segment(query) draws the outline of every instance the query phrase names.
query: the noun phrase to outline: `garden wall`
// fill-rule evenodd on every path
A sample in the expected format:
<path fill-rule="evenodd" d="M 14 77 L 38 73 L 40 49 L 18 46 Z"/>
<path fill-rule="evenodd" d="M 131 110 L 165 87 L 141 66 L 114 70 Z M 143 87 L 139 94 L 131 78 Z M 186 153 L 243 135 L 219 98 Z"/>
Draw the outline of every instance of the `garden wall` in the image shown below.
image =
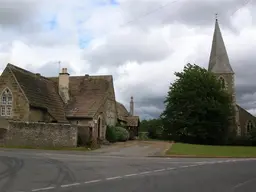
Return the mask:
<path fill-rule="evenodd" d="M 7 146 L 34 147 L 77 147 L 78 130 L 76 125 L 67 124 L 49 123 L 41 123 L 23 122 L 9 121 L 9 125 L 7 130 L 3 138 L 3 145 Z"/>

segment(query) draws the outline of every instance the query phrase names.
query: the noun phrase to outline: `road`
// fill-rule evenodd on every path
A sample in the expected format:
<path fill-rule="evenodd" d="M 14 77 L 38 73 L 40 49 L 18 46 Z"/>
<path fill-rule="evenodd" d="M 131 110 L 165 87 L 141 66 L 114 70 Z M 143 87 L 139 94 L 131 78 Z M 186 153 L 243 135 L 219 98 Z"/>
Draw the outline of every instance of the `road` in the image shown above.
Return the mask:
<path fill-rule="evenodd" d="M 77 152 L 60 152 L 33 150 L 0 150 L 0 192 L 82 192 L 86 191 L 93 192 L 101 191 L 110 192 L 139 192 L 143 191 L 152 192 L 158 191 L 165 192 L 196 192 L 200 191 L 205 192 L 251 192 L 256 190 L 256 159 L 228 159 L 164 158 L 160 158 L 137 156 L 127 156 L 109 155 L 101 151 L 99 152 L 84 154 Z"/>

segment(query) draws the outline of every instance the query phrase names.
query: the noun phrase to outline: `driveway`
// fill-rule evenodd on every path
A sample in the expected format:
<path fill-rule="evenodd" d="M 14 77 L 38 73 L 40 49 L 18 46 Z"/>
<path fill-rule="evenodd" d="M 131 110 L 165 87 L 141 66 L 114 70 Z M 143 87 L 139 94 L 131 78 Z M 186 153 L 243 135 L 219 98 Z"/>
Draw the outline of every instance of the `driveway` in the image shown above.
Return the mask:
<path fill-rule="evenodd" d="M 90 154 L 60 152 L 36 150 L 0 150 L 0 192 L 82 192 L 86 191 L 93 192 L 107 191 L 105 192 L 139 192 L 143 191 L 152 192 L 158 191 L 165 192 L 188 192 L 186 191 L 195 192 L 201 191 L 206 192 L 241 192 L 250 191 L 254 192 L 256 187 L 256 159 L 224 159 L 168 158 L 163 158 L 136 156 L 126 156 L 107 155 L 103 152 L 97 152 Z"/>
<path fill-rule="evenodd" d="M 171 145 L 172 144 L 168 142 L 156 141 L 127 141 L 129 142 L 118 143 L 108 146 L 104 146 L 100 149 L 95 150 L 88 153 L 86 154 L 97 155 L 115 156 L 132 157 L 142 157 L 159 155 L 163 155 L 167 149 L 169 149 Z"/>

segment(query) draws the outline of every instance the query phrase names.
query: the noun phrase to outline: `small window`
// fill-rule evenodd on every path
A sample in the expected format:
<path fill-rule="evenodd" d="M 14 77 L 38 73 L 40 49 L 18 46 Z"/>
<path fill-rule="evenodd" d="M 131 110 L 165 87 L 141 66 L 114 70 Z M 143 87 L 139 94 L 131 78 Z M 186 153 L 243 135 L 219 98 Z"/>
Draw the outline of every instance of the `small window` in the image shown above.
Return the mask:
<path fill-rule="evenodd" d="M 1 116 L 5 116 L 5 106 L 2 106 L 1 109 Z"/>
<path fill-rule="evenodd" d="M 226 85 L 225 86 L 225 81 L 223 77 L 220 77 L 219 79 L 221 86 L 222 89 L 225 89 Z"/>
<path fill-rule="evenodd" d="M 11 116 L 11 108 L 12 107 L 8 106 L 7 105 L 6 116 Z"/>
<path fill-rule="evenodd" d="M 10 105 L 12 104 L 12 97 L 10 95 L 7 99 L 7 104 Z"/>
<path fill-rule="evenodd" d="M 2 99 L 2 104 L 6 104 L 7 99 L 6 96 L 3 96 Z"/>
<path fill-rule="evenodd" d="M 246 128 L 247 128 L 247 133 L 251 132 L 254 127 L 254 125 L 252 121 L 248 121 Z"/>

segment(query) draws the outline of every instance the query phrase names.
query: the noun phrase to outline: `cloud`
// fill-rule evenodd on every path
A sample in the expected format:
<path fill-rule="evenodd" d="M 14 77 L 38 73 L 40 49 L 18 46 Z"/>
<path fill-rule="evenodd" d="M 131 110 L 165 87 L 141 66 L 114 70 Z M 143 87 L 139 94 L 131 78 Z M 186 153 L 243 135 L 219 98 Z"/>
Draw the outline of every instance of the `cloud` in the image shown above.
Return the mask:
<path fill-rule="evenodd" d="M 40 11 L 40 3 L 37 2 L 39 1 L 21 0 L 0 0 L 0 24 L 1 28 L 7 29 L 10 30 L 15 30 L 18 32 L 29 32 L 36 30 L 41 27 L 39 23 L 35 16 L 38 16 Z"/>
<path fill-rule="evenodd" d="M 207 67 L 209 58 L 214 24 L 215 12 L 219 14 L 219 21 L 230 59 L 231 64 L 236 73 L 236 80 L 237 102 L 251 112 L 256 110 L 255 98 L 256 86 L 255 87 L 256 58 L 254 53 L 256 47 L 255 30 L 255 1 L 250 1 L 247 5 L 243 5 L 247 0 L 179 0 L 175 1 L 161 0 L 66 0 L 39 0 L 35 1 L 27 0 L 0 0 L 0 72 L 9 61 L 19 66 L 46 76 L 56 76 L 59 71 L 58 61 L 62 61 L 60 67 L 67 67 L 71 75 L 98 74 L 112 74 L 114 78 L 116 97 L 129 108 L 130 96 L 134 96 L 135 106 L 135 113 L 144 118 L 157 117 L 164 108 L 163 102 L 167 93 L 169 85 L 175 80 L 174 72 L 182 70 L 184 65 L 189 62 L 198 64 L 203 67 Z"/>
<path fill-rule="evenodd" d="M 126 31 L 121 31 L 122 33 L 111 37 L 107 39 L 106 43 L 100 45 L 93 49 L 87 51 L 84 58 L 90 62 L 93 67 L 109 66 L 113 65 L 118 66 L 128 61 L 135 61 L 139 63 L 150 61 L 159 61 L 165 59 L 172 52 L 166 40 L 161 34 L 163 30 L 153 30 L 149 33 L 145 33 L 140 31 L 131 29 Z"/>
<path fill-rule="evenodd" d="M 154 27 L 158 27 L 164 25 L 170 24 L 181 23 L 192 26 L 209 27 L 212 23 L 215 14 L 217 13 L 227 27 L 231 27 L 231 15 L 235 14 L 235 12 L 242 8 L 247 4 L 248 0 L 188 0 L 179 0 L 175 1 L 163 0 L 123 0 L 121 6 L 124 11 L 124 16 L 125 20 L 130 21 L 131 25 L 142 28 Z"/>

